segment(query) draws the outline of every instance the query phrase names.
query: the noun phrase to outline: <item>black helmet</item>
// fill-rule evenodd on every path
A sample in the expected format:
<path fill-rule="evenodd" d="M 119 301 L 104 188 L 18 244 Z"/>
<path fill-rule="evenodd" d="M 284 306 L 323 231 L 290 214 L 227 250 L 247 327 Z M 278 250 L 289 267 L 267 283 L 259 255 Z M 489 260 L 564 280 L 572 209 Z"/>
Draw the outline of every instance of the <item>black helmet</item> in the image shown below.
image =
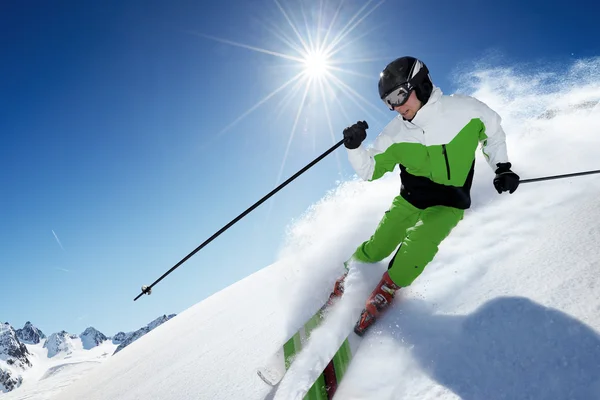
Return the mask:
<path fill-rule="evenodd" d="M 424 104 L 428 101 L 433 88 L 428 69 L 423 62 L 413 57 L 407 56 L 396 59 L 388 64 L 380 74 L 379 84 L 378 85 L 380 98 L 385 102 L 388 107 L 394 108 L 385 98 L 403 85 L 408 94 L 411 90 L 415 90 L 417 98 Z"/>

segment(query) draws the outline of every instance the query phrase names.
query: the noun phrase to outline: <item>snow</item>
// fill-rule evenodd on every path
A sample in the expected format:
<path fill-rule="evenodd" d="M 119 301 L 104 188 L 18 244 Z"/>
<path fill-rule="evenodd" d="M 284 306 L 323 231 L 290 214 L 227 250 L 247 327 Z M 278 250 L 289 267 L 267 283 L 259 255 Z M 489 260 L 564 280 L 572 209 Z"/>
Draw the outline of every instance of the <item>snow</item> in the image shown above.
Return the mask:
<path fill-rule="evenodd" d="M 43 347 L 47 348 L 48 351 L 47 356 L 50 358 L 55 356 L 60 353 L 70 354 L 83 342 L 78 338 L 72 338 L 71 335 L 64 331 L 54 333 L 49 336 L 46 341 L 44 341 Z"/>
<path fill-rule="evenodd" d="M 600 399 L 600 296 L 596 295 L 599 286 L 600 242 L 600 176 L 595 175 L 521 185 L 514 195 L 497 195 L 491 184 L 493 172 L 479 156 L 473 188 L 473 206 L 441 247 L 436 258 L 411 287 L 402 290 L 391 308 L 365 336 L 334 399 Z M 294 399 L 293 394 L 311 372 L 301 366 L 319 363 L 315 358 L 299 356 L 297 365 L 275 390 L 269 387 L 256 375 L 256 370 L 325 299 L 343 268 L 342 263 L 372 232 L 399 189 L 398 174 L 390 174 L 376 182 L 349 181 L 341 184 L 291 225 L 278 261 L 186 310 L 88 371 L 91 360 L 47 360 L 37 379 L 26 378 L 23 387 L 2 397 L 6 399 L 100 400 L 167 399 Z M 463 86 L 503 115 L 512 163 L 522 179 L 600 168 L 600 109 L 576 105 L 600 98 L 600 79 L 596 73 L 600 59 L 577 63 L 572 70 L 557 76 L 520 75 L 512 70 L 479 70 Z M 386 268 L 388 259 L 374 265 L 352 265 L 345 296 L 306 350 L 319 353 L 335 345 L 337 331 L 349 330 L 367 294 Z M 93 349 L 100 358 L 106 346 L 116 347 L 109 341 Z M 38 345 L 34 367 L 46 356 Z M 556 110 L 539 118 L 548 109 Z"/>
<path fill-rule="evenodd" d="M 174 314 L 168 316 L 166 315 L 159 317 L 147 325 L 141 328 L 134 332 L 128 333 L 122 340 L 120 333 L 117 336 L 117 340 L 113 339 L 113 343 L 119 344 L 115 351 L 115 353 L 122 350 L 138 339 L 154 329 L 161 324 L 167 321 L 176 315 Z"/>
<path fill-rule="evenodd" d="M 53 398 L 72 383 L 86 374 L 108 359 L 118 346 L 107 341 L 89 350 L 85 350 L 80 340 L 73 340 L 69 338 L 72 342 L 70 353 L 60 352 L 49 358 L 48 348 L 44 347 L 45 339 L 37 344 L 28 344 L 29 358 L 34 366 L 18 373 L 23 377 L 23 383 L 21 387 L 3 395 L 1 399 L 20 400 L 48 400 Z"/>
<path fill-rule="evenodd" d="M 87 350 L 91 349 L 96 346 L 107 340 L 106 336 L 92 327 L 88 327 L 84 332 L 79 335 L 83 348 Z"/>

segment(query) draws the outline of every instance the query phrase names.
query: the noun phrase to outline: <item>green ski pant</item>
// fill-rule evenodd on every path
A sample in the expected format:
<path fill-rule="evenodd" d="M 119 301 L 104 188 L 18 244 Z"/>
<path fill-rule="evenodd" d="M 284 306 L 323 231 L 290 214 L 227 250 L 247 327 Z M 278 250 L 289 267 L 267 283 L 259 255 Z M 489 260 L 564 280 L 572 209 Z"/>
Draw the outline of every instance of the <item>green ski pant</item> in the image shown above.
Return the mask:
<path fill-rule="evenodd" d="M 417 208 L 412 205 L 401 196 L 397 196 L 393 201 L 392 205 L 382 218 L 376 230 L 369 240 L 362 243 L 357 249 L 353 257 L 359 261 L 372 263 L 381 261 L 388 256 L 400 245 L 388 268 L 390 277 L 396 284 L 402 287 L 409 286 L 422 272 L 427 264 L 432 261 L 438 250 L 439 245 L 464 216 L 464 210 L 445 206 L 435 206 L 424 209 Z"/>

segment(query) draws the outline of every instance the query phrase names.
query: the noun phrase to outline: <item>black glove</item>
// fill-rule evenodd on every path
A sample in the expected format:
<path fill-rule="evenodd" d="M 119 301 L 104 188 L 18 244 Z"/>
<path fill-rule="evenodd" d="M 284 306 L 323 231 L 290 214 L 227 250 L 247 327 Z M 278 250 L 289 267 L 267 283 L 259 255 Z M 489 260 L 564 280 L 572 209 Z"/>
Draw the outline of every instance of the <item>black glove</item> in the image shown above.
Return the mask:
<path fill-rule="evenodd" d="M 367 134 L 365 129 L 368 129 L 368 125 L 366 121 L 358 121 L 358 122 L 348 127 L 343 130 L 344 142 L 345 147 L 349 149 L 355 149 L 359 147 L 362 142 L 366 139 Z"/>
<path fill-rule="evenodd" d="M 495 171 L 496 175 L 493 181 L 494 186 L 499 194 L 508 190 L 511 195 L 515 191 L 519 185 L 520 179 L 518 175 L 510 170 L 511 166 L 511 163 L 500 163 L 496 164 L 497 170 Z"/>

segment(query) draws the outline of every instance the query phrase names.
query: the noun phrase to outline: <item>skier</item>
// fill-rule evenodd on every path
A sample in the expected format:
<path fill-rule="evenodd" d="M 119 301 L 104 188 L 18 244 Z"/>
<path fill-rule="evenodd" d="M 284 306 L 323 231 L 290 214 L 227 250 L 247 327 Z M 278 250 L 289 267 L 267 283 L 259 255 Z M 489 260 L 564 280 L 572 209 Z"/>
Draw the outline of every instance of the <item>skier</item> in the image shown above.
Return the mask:
<path fill-rule="evenodd" d="M 504 133 L 499 115 L 482 102 L 470 96 L 458 95 L 447 96 L 432 83 L 427 66 L 421 61 L 412 57 L 401 57 L 389 63 L 381 73 L 378 86 L 380 98 L 389 109 L 398 113 L 376 138 L 371 148 L 365 148 L 360 144 L 366 139 L 368 124 L 362 120 L 343 130 L 344 144 L 347 149 L 349 161 L 359 176 L 366 181 L 374 181 L 399 166 L 401 183 L 400 194 L 393 199 L 391 206 L 385 213 L 372 236 L 361 244 L 345 264 L 347 269 L 351 260 L 367 263 L 380 262 L 398 248 L 382 278 L 368 298 L 354 331 L 360 336 L 390 304 L 397 290 L 410 285 L 433 259 L 440 244 L 463 218 L 464 210 L 471 206 L 470 191 L 473 178 L 477 146 L 481 144 L 484 157 L 495 173 L 493 184 L 499 194 L 508 191 L 511 195 L 519 186 L 519 176 L 513 172 L 508 159 Z M 332 296 L 340 296 L 343 292 L 346 273 L 336 281 Z"/>

